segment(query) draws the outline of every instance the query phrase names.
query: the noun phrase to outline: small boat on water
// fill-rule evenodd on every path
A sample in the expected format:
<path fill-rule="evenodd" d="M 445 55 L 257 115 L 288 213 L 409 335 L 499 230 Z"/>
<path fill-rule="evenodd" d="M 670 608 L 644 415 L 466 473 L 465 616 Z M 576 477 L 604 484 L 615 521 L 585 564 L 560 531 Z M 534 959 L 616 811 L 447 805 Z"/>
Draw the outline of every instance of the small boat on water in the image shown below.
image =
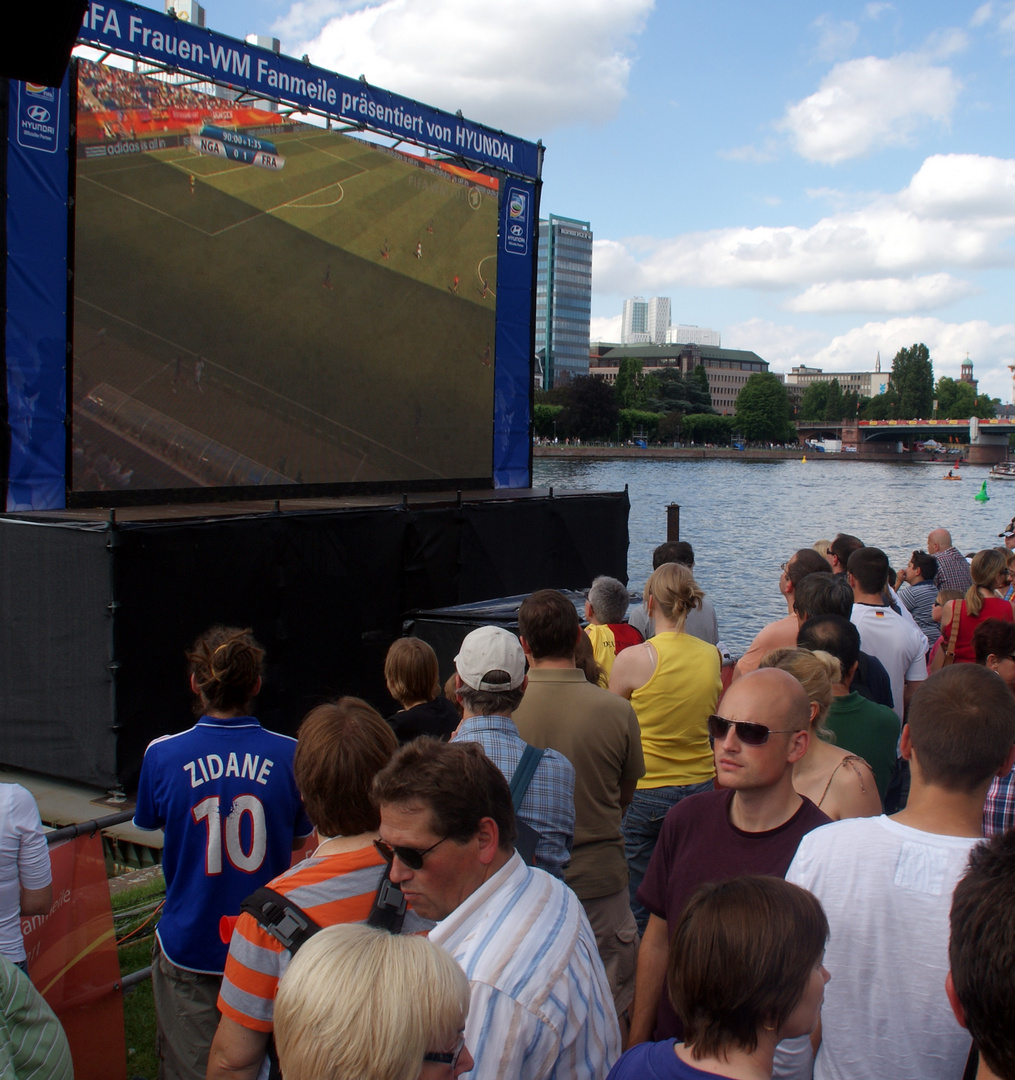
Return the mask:
<path fill-rule="evenodd" d="M 992 466 L 989 474 L 989 478 L 995 480 L 1002 480 L 1015 481 L 1015 461 L 998 462 Z"/>

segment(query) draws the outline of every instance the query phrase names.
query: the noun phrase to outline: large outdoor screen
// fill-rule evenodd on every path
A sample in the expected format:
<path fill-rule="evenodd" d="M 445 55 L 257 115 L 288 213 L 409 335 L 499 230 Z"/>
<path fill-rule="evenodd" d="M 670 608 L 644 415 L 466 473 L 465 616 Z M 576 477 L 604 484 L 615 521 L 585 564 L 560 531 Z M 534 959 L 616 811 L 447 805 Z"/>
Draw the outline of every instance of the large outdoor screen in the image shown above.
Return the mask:
<path fill-rule="evenodd" d="M 499 188 L 498 180 L 127 71 L 82 61 L 78 62 L 73 277 L 72 457 L 69 487 L 76 493 L 293 485 L 427 483 L 491 478 Z"/>

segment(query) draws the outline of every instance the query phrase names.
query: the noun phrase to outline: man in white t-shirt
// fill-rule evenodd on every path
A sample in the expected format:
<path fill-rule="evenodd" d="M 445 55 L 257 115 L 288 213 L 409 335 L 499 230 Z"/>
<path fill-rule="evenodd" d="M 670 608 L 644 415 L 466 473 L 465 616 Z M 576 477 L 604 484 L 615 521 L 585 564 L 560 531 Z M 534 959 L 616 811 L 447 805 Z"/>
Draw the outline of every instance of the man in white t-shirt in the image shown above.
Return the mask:
<path fill-rule="evenodd" d="M 868 1080 L 872 1077 L 953 1080 L 961 1076 L 971 1040 L 954 1018 L 944 988 L 948 967 L 948 926 L 952 891 L 964 872 L 970 851 L 982 838 L 982 807 L 992 777 L 1009 768 L 1015 755 L 1015 699 L 999 676 L 976 665 L 954 665 L 932 676 L 916 691 L 901 739 L 902 755 L 910 761 L 912 783 L 907 807 L 891 817 L 844 819 L 813 831 L 802 839 L 785 879 L 812 891 L 821 901 L 831 926 L 825 962 L 833 977 L 825 991 L 820 1044 L 814 1064 L 814 1080 Z M 782 1046 L 776 1076 L 810 1075 L 787 1066 Z"/>
<path fill-rule="evenodd" d="M 877 657 L 887 670 L 891 683 L 895 710 L 900 720 L 904 719 L 905 705 L 917 684 L 927 678 L 925 657 L 928 646 L 926 637 L 911 618 L 904 618 L 885 603 L 883 593 L 887 585 L 889 562 L 884 552 L 877 548 L 865 547 L 852 552 L 848 559 L 847 579 L 854 592 L 854 602 L 850 618 L 861 634 L 861 650 Z"/>

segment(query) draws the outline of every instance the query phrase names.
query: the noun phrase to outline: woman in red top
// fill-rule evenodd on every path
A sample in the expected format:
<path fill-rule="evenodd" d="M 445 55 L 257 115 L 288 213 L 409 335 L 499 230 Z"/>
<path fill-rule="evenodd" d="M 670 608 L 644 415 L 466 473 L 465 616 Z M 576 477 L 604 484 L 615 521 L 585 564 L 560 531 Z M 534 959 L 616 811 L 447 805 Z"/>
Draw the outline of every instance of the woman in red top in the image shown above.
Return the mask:
<path fill-rule="evenodd" d="M 1008 579 L 1007 573 L 1006 550 L 999 548 L 981 550 L 973 558 L 970 569 L 973 583 L 962 601 L 950 601 L 944 605 L 941 622 L 943 647 L 947 649 L 950 643 L 953 619 L 959 619 L 954 662 L 975 663 L 975 655 L 972 643 L 973 633 L 978 625 L 988 619 L 999 619 L 1009 622 L 1015 621 L 1012 604 L 1001 598 L 997 591 L 1006 588 Z"/>

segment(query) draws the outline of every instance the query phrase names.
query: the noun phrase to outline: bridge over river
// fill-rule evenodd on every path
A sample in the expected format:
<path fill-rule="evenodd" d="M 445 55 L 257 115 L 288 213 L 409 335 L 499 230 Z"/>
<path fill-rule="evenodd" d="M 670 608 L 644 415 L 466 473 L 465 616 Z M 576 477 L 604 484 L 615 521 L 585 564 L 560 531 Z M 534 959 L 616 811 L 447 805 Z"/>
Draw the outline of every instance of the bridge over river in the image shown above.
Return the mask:
<path fill-rule="evenodd" d="M 842 439 L 843 448 L 855 449 L 859 453 L 879 451 L 883 452 L 890 443 L 903 444 L 910 448 L 917 442 L 925 442 L 932 439 L 944 444 L 951 442 L 969 443 L 968 459 L 971 463 L 988 464 L 1005 459 L 1009 442 L 1009 435 L 1015 432 L 1015 422 L 1007 420 L 972 418 L 968 420 L 923 420 L 846 421 L 838 423 L 815 421 L 797 422 L 798 434 L 801 441 L 823 439 Z"/>

